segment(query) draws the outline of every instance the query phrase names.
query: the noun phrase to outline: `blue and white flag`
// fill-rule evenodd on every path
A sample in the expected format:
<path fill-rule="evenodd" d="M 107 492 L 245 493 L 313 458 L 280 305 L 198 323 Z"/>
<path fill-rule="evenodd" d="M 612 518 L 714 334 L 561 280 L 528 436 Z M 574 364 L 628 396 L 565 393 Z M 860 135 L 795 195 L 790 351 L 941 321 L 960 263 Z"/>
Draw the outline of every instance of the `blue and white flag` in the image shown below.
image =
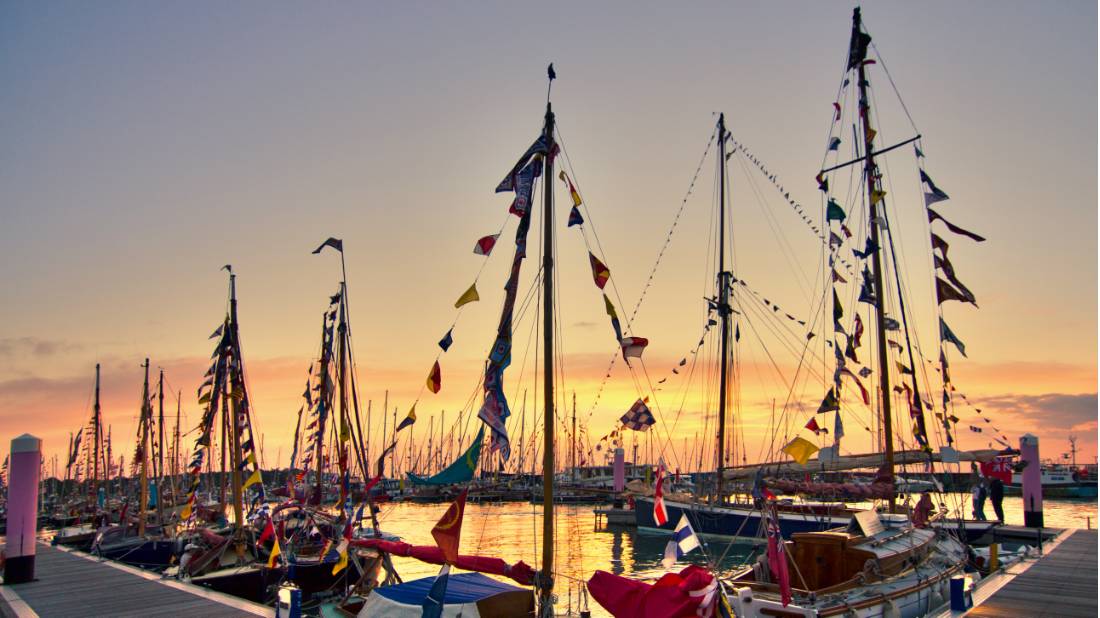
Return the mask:
<path fill-rule="evenodd" d="M 665 568 L 670 569 L 681 558 L 689 552 L 696 548 L 700 547 L 700 543 L 686 515 L 682 514 L 681 518 L 675 529 L 671 539 L 666 546 L 664 557 L 662 563 Z"/>
<path fill-rule="evenodd" d="M 439 573 L 436 579 L 422 603 L 422 618 L 440 618 L 443 612 L 446 592 L 450 571 L 450 564 L 444 564 Z"/>

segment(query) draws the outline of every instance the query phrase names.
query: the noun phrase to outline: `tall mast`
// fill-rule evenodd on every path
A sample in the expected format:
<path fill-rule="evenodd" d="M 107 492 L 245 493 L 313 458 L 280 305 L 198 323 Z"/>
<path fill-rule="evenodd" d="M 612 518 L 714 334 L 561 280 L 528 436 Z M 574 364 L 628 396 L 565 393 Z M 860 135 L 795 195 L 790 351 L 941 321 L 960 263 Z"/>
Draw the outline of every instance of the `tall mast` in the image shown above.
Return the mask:
<path fill-rule="evenodd" d="M 322 320 L 322 345 L 319 375 L 320 383 L 318 407 L 319 411 L 318 420 L 317 436 L 315 450 L 315 470 L 316 474 L 314 492 L 310 502 L 312 504 L 321 505 L 323 493 L 322 480 L 323 473 L 324 433 L 325 416 L 330 413 L 328 409 L 329 393 L 329 383 L 328 376 L 329 358 L 327 338 L 327 311 Z"/>
<path fill-rule="evenodd" d="M 576 445 L 577 441 L 576 428 L 576 394 L 574 389 L 572 396 L 572 411 L 570 457 L 571 457 L 571 474 L 572 480 L 575 484 L 577 475 L 576 464 Z"/>
<path fill-rule="evenodd" d="M 163 522 L 163 510 L 162 506 L 163 500 L 163 485 L 162 481 L 165 474 L 164 461 L 164 442 L 165 438 L 164 431 L 164 372 L 161 368 L 159 372 L 158 393 L 158 402 L 159 410 L 158 415 L 157 466 L 157 502 L 158 522 Z"/>
<path fill-rule="evenodd" d="M 227 398 L 229 403 L 229 418 L 231 447 L 230 454 L 231 470 L 230 474 L 233 500 L 234 526 L 238 534 L 243 534 L 243 518 L 241 469 L 241 438 L 240 434 L 241 424 L 238 418 L 243 397 L 242 361 L 240 357 L 237 316 L 237 302 L 235 290 L 235 274 L 230 273 L 230 342 L 232 353 L 229 366 L 228 376 L 232 391 L 231 396 Z"/>
<path fill-rule="evenodd" d="M 177 410 L 174 437 L 173 452 L 171 474 L 173 494 L 174 499 L 178 501 L 178 494 L 176 484 L 176 478 L 178 473 L 179 453 L 180 429 L 182 391 L 179 391 L 177 397 Z"/>
<path fill-rule="evenodd" d="M 726 427 L 729 367 L 729 344 L 730 334 L 729 319 L 731 312 L 729 302 L 729 273 L 725 270 L 726 192 L 726 161 L 725 152 L 726 130 L 723 112 L 719 117 L 718 126 L 718 141 L 719 155 L 718 160 L 719 190 L 719 227 L 718 310 L 721 328 L 720 355 L 720 385 L 718 419 L 718 431 L 716 457 L 717 491 L 716 499 L 720 503 L 724 501 L 724 480 L 726 433 Z"/>
<path fill-rule="evenodd" d="M 341 281 L 340 288 L 338 335 L 338 386 L 339 390 L 340 418 L 338 441 L 337 446 L 337 455 L 340 474 L 340 508 L 343 509 L 347 496 L 348 487 L 345 483 L 346 476 L 348 471 L 348 445 L 351 433 L 350 426 L 350 415 L 348 410 L 347 379 L 348 334 L 345 295 L 346 295 L 346 281 Z"/>
<path fill-rule="evenodd" d="M 99 461 L 101 445 L 101 429 L 100 425 L 101 421 L 100 392 L 100 364 L 96 363 L 96 370 L 95 399 L 93 411 L 93 432 L 94 430 L 93 443 L 89 449 L 93 454 L 92 459 L 94 460 L 92 481 L 90 485 L 90 492 L 94 502 L 96 498 L 96 493 L 99 475 Z"/>
<path fill-rule="evenodd" d="M 553 167 L 554 133 L 555 117 L 548 98 L 545 116 L 544 135 L 547 151 L 543 178 L 544 194 L 544 236 L 542 281 L 543 287 L 544 368 L 543 372 L 544 404 L 543 511 L 542 580 L 540 584 L 540 613 L 544 616 L 551 616 L 553 612 L 552 600 L 553 584 L 554 522 L 553 518 L 554 500 L 554 435 L 555 423 L 554 396 L 554 341 L 553 330 L 554 314 L 553 267 Z"/>
<path fill-rule="evenodd" d="M 144 366 L 145 371 L 142 398 L 140 428 L 140 450 L 141 454 L 140 469 L 139 498 L 138 519 L 138 537 L 143 536 L 145 532 L 145 513 L 148 503 L 148 471 L 149 458 L 148 454 L 149 444 L 149 422 L 152 412 L 149 402 L 149 361 L 147 357 Z"/>
<path fill-rule="evenodd" d="M 864 158 L 864 174 L 869 205 L 871 242 L 876 249 L 872 257 L 873 276 L 875 291 L 876 323 L 880 382 L 881 412 L 883 426 L 885 462 L 889 475 L 894 476 L 894 454 L 888 350 L 886 337 L 885 308 L 885 293 L 883 282 L 878 206 L 874 196 L 878 188 L 877 168 L 870 142 L 870 113 L 866 74 L 863 58 L 870 37 L 861 31 L 861 11 L 857 6 L 853 13 L 853 25 L 850 45 L 849 66 L 854 60 L 858 72 L 859 110 L 863 138 Z M 892 493 L 888 504 L 892 512 L 896 502 Z"/>

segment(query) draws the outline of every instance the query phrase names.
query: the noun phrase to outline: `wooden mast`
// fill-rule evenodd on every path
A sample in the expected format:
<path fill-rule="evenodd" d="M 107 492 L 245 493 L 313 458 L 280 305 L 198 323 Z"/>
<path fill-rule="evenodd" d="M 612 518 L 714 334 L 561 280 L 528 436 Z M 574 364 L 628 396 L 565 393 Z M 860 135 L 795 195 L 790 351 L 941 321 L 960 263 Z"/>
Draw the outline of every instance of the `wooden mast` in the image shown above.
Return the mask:
<path fill-rule="evenodd" d="M 92 458 L 94 460 L 92 481 L 90 485 L 90 493 L 94 504 L 97 498 L 96 494 L 99 476 L 99 460 L 101 448 L 101 418 L 100 395 L 100 364 L 96 363 L 96 372 L 95 399 L 93 410 L 93 443 L 89 451 L 93 453 Z"/>
<path fill-rule="evenodd" d="M 148 471 L 149 458 L 148 454 L 149 444 L 149 422 L 152 412 L 149 402 L 149 361 L 147 357 L 144 364 L 145 375 L 142 394 L 141 417 L 139 422 L 140 434 L 140 445 L 141 458 L 140 465 L 139 502 L 137 511 L 138 517 L 138 537 L 145 535 L 146 520 L 145 513 L 148 503 Z"/>
<path fill-rule="evenodd" d="M 181 409 L 182 391 L 179 391 L 177 398 L 177 410 L 172 453 L 173 452 L 171 472 L 171 484 L 174 501 L 178 504 L 179 496 L 176 479 L 178 472 L 179 455 L 180 425 Z"/>
<path fill-rule="evenodd" d="M 719 503 L 724 502 L 724 480 L 726 433 L 726 421 L 728 404 L 729 376 L 729 348 L 730 330 L 729 321 L 731 310 L 729 303 L 729 273 L 725 270 L 726 190 L 726 160 L 725 151 L 726 133 L 724 113 L 719 116 L 718 127 L 718 144 L 719 206 L 719 228 L 718 307 L 721 329 L 720 352 L 720 371 L 717 450 L 716 451 L 717 463 L 716 472 L 717 476 L 716 499 Z"/>
<path fill-rule="evenodd" d="M 315 448 L 315 470 L 316 474 L 314 492 L 310 499 L 311 504 L 319 505 L 322 503 L 323 491 L 322 480 L 323 476 L 324 428 L 326 417 L 329 412 L 328 408 L 329 394 L 329 382 L 328 378 L 329 358 L 327 339 L 327 310 L 322 319 L 322 344 L 319 377 L 320 383 L 318 407 L 318 421 L 317 436 Z"/>
<path fill-rule="evenodd" d="M 543 535 L 541 580 L 538 584 L 540 595 L 539 603 L 541 616 L 552 616 L 553 609 L 554 505 L 554 474 L 555 470 L 554 447 L 555 414 L 554 405 L 554 314 L 553 205 L 554 131 L 555 117 L 548 97 L 545 116 L 544 139 L 547 151 L 543 177 L 544 199 L 544 234 L 542 283 L 543 289 L 544 367 L 543 371 L 544 405 L 543 500 Z"/>
<path fill-rule="evenodd" d="M 863 139 L 864 157 L 864 174 L 869 205 L 871 242 L 875 249 L 872 260 L 875 300 L 882 422 L 883 426 L 885 463 L 888 473 L 893 476 L 895 467 L 894 454 L 888 348 L 886 339 L 885 292 L 883 285 L 879 218 L 877 202 L 875 196 L 879 189 L 879 181 L 871 141 L 870 113 L 864 57 L 870 37 L 861 31 L 861 11 L 857 6 L 853 12 L 853 23 L 849 55 L 849 69 L 854 61 L 858 73 L 859 109 Z M 897 502 L 892 494 L 888 504 L 892 512 Z"/>
<path fill-rule="evenodd" d="M 156 498 L 157 502 L 157 507 L 158 523 L 163 523 L 163 485 L 162 481 L 165 474 L 164 461 L 164 394 L 163 390 L 164 386 L 164 372 L 161 368 L 159 372 L 158 391 L 158 408 L 159 406 L 158 418 L 157 463 L 155 476 L 156 480 L 157 494 Z"/>
<path fill-rule="evenodd" d="M 244 387 L 238 337 L 239 333 L 237 319 L 237 302 L 235 290 L 235 274 L 230 273 L 230 334 L 231 357 L 229 361 L 227 380 L 232 389 L 228 400 L 230 435 L 230 456 L 231 470 L 230 475 L 233 501 L 234 527 L 238 538 L 243 534 L 243 518 L 241 469 L 241 443 L 239 414 L 240 410 Z"/>

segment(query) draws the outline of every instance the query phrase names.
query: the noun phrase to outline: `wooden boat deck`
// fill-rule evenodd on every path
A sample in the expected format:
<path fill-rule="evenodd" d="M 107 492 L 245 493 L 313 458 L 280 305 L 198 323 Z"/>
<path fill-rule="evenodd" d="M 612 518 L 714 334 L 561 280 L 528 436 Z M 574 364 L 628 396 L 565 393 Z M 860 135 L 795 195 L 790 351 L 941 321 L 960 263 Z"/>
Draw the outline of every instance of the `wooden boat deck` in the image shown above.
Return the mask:
<path fill-rule="evenodd" d="M 1048 617 L 1069 618 L 1084 617 L 1093 618 L 1098 615 L 1097 587 L 1098 543 L 1097 530 L 1077 530 L 1031 567 L 998 590 L 981 604 L 968 612 L 965 616 L 977 618 L 989 618 L 1026 616 L 1036 618 Z"/>
<path fill-rule="evenodd" d="M 274 609 L 176 581 L 162 579 L 159 575 L 108 561 L 103 561 L 85 554 L 39 543 L 36 549 L 35 581 L 26 584 L 0 585 L 0 616 L 14 616 L 21 618 L 64 616 L 98 616 L 127 617 L 151 616 L 194 617 L 233 617 L 274 616 Z"/>

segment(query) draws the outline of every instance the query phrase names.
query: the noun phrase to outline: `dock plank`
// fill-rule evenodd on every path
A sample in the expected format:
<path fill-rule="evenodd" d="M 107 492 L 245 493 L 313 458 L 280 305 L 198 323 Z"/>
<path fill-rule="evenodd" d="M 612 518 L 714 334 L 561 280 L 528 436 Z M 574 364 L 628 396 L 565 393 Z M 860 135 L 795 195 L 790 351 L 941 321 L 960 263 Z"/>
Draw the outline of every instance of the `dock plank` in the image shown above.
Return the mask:
<path fill-rule="evenodd" d="M 976 618 L 1015 618 L 1020 616 L 1062 618 L 1094 617 L 1098 615 L 1097 586 L 1097 532 L 1093 530 L 1077 530 L 1063 541 L 1050 553 L 995 593 L 983 603 L 965 615 Z"/>
<path fill-rule="evenodd" d="M 46 618 L 56 616 L 106 616 L 124 618 L 148 616 L 170 616 L 174 618 L 197 618 L 213 616 L 232 618 L 273 615 L 272 609 L 191 586 L 172 585 L 127 568 L 121 568 L 75 553 L 40 544 L 36 549 L 35 582 L 8 586 L 39 616 Z"/>

